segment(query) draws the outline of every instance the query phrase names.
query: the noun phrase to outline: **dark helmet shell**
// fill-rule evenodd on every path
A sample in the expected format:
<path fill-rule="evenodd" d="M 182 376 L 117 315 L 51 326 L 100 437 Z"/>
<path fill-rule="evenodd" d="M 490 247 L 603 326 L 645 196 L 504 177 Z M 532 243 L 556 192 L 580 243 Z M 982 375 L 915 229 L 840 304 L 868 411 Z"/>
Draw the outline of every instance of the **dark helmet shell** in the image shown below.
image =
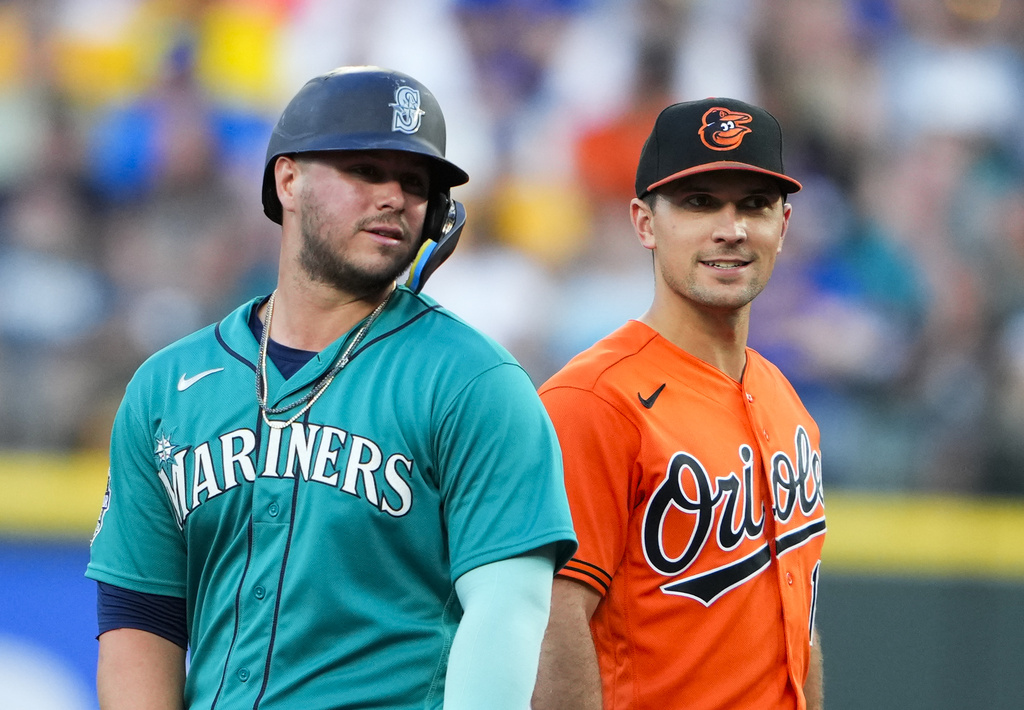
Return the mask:
<path fill-rule="evenodd" d="M 285 108 L 271 135 L 266 155 L 262 192 L 264 211 L 271 220 L 281 224 L 282 211 L 274 180 L 274 165 L 278 156 L 321 151 L 363 150 L 392 150 L 412 152 L 429 157 L 433 168 L 431 192 L 442 193 L 446 201 L 450 187 L 468 182 L 468 174 L 445 158 L 446 132 L 443 114 L 433 94 L 417 80 L 403 73 L 372 66 L 341 67 L 313 78 L 304 85 Z"/>

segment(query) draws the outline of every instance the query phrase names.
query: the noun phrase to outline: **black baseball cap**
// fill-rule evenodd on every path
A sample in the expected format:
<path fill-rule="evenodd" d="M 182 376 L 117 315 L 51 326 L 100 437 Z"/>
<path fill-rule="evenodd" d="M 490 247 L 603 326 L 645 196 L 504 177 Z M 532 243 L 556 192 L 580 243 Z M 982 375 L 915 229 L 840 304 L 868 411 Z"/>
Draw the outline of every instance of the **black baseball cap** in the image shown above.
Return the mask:
<path fill-rule="evenodd" d="M 736 99 L 713 97 L 706 99 L 673 104 L 661 111 L 642 150 L 637 170 L 635 185 L 636 195 L 641 198 L 659 186 L 693 174 L 721 170 L 743 170 L 765 174 L 778 180 L 785 195 L 802 189 L 802 184 L 784 174 L 782 151 L 782 130 L 776 118 L 762 108 Z"/>

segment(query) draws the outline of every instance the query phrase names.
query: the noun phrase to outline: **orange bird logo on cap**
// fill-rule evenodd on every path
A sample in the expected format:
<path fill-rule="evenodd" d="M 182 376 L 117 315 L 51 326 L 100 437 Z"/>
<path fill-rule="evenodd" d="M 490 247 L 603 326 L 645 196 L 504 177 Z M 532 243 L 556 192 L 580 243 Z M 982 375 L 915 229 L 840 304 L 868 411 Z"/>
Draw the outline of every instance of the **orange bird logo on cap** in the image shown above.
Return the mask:
<path fill-rule="evenodd" d="M 749 123 L 754 119 L 748 114 L 714 106 L 703 115 L 703 125 L 699 132 L 702 143 L 711 150 L 720 151 L 728 151 L 738 147 L 746 134 L 752 131 L 743 124 Z"/>

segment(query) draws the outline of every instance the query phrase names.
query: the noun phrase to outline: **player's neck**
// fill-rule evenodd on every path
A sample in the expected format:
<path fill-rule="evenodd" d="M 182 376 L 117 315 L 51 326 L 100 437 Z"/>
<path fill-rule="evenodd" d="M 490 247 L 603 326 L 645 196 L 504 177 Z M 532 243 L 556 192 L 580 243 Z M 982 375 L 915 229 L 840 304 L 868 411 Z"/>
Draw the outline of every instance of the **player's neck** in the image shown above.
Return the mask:
<path fill-rule="evenodd" d="M 731 311 L 722 311 L 698 308 L 688 302 L 666 304 L 656 300 L 648 311 L 639 319 L 654 329 L 665 338 L 688 353 L 708 363 L 736 381 L 741 381 L 746 363 L 746 352 L 749 327 L 749 304 L 742 309 Z"/>
<path fill-rule="evenodd" d="M 320 352 L 345 334 L 358 323 L 369 315 L 393 289 L 393 285 L 379 293 L 369 297 L 358 297 L 316 284 L 302 283 L 281 279 L 275 294 L 275 304 L 270 336 L 276 342 L 297 349 Z M 265 322 L 265 308 L 259 317 Z"/>

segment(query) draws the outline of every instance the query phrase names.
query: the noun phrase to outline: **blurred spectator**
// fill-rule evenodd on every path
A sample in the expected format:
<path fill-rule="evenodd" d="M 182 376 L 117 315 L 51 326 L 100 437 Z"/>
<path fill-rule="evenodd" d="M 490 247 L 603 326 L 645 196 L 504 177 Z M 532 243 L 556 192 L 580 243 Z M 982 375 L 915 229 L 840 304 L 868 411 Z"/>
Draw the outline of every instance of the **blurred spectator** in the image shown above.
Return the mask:
<path fill-rule="evenodd" d="M 523 131 L 538 103 L 544 101 L 550 67 L 564 38 L 568 23 L 589 4 L 586 0 L 455 0 L 453 7 L 469 57 L 469 67 L 493 127 L 492 142 L 500 164 L 512 160 Z"/>
<path fill-rule="evenodd" d="M 1021 435 L 1024 430 L 1024 308 L 1009 318 L 1000 334 L 997 346 L 995 376 L 999 384 L 992 402 L 995 415 L 993 428 L 987 440 L 987 462 L 985 489 L 994 492 L 1024 495 L 1024 439 Z"/>
<path fill-rule="evenodd" d="M 925 3 L 903 0 L 898 4 L 908 30 L 893 37 L 880 55 L 880 65 L 885 68 L 883 81 L 888 125 L 898 129 L 889 132 L 886 137 L 892 143 L 911 141 L 922 135 L 950 133 L 966 138 L 989 137 L 1010 145 L 1020 145 L 1024 132 L 1019 118 L 1024 108 L 1024 58 L 1020 54 L 1020 34 L 1015 35 L 1016 47 L 1004 33 L 1015 17 L 1000 17 L 1002 9 L 1007 14 L 1016 12 L 1019 30 L 1019 8 L 1015 11 L 1009 7 L 1020 4 L 998 0 L 947 0 L 943 3 Z"/>
<path fill-rule="evenodd" d="M 0 302 L 5 304 L 0 314 L 0 365 L 4 369 L 0 387 L 0 428 L 8 445 L 41 448 L 60 446 L 73 439 L 92 389 L 96 374 L 89 356 L 89 342 L 109 318 L 111 303 L 109 285 L 101 271 L 94 264 L 87 232 L 89 224 L 85 207 L 66 183 L 39 180 L 26 183 L 9 199 L 0 222 Z"/>

